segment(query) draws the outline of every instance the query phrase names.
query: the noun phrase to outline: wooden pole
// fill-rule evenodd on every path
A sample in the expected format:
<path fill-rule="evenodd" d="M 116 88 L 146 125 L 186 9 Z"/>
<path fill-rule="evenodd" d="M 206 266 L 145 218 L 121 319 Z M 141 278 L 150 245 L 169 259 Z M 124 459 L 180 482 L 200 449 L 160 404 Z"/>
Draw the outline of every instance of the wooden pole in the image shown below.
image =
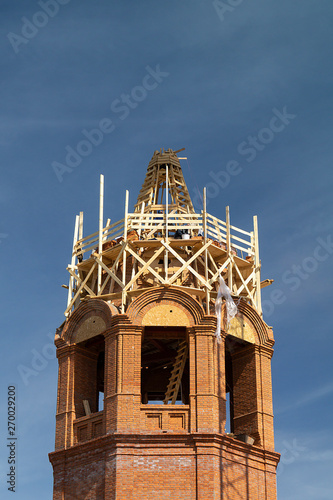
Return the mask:
<path fill-rule="evenodd" d="M 128 222 L 128 214 L 129 196 L 129 192 L 130 191 L 126 190 L 125 201 L 125 206 L 124 227 L 124 240 L 125 244 L 127 242 Z M 123 259 L 122 278 L 122 282 L 124 287 L 125 287 L 126 281 L 126 258 L 127 254 L 126 249 L 126 245 L 125 248 L 123 252 Z M 122 305 L 121 310 L 123 315 L 125 311 L 126 296 L 126 293 L 123 289 L 122 292 Z"/>
<path fill-rule="evenodd" d="M 231 244 L 230 223 L 230 217 L 229 206 L 227 206 L 226 209 L 226 230 L 227 250 L 228 257 L 230 261 L 230 262 L 228 266 L 228 286 L 231 292 L 232 293 L 233 293 L 233 289 L 232 272 L 233 268 L 232 263 L 232 255 Z"/>
<path fill-rule="evenodd" d="M 83 237 L 83 212 L 80 212 L 79 217 L 79 234 L 78 238 L 80 241 Z"/>
<path fill-rule="evenodd" d="M 102 254 L 103 236 L 103 219 L 104 197 L 104 175 L 100 174 L 100 192 L 99 213 L 99 241 L 98 248 L 99 258 L 102 259 L 101 252 Z M 97 284 L 98 291 L 98 295 L 99 293 L 101 288 L 102 274 L 102 268 L 99 264 L 98 269 L 98 286 Z"/>
<path fill-rule="evenodd" d="M 204 241 L 204 245 L 206 245 L 207 239 L 207 217 L 206 204 L 207 206 L 206 199 L 206 186 L 203 191 L 203 219 Z M 207 283 L 208 281 L 208 250 L 206 249 L 204 254 L 205 268 L 205 279 Z M 210 313 L 209 304 L 210 298 L 210 294 L 208 289 L 206 285 L 206 313 L 208 314 Z"/>
<path fill-rule="evenodd" d="M 72 271 L 75 266 L 76 256 L 74 253 L 76 242 L 77 244 L 78 236 L 79 221 L 79 217 L 77 214 L 75 221 L 75 225 L 73 239 L 72 255 L 71 260 L 71 267 Z M 69 280 L 68 296 L 67 303 L 67 307 L 68 307 L 72 299 L 73 286 L 74 282 L 74 278 L 71 276 Z"/>
<path fill-rule="evenodd" d="M 166 243 L 168 243 L 168 189 L 169 185 L 168 172 L 168 165 L 166 165 L 166 187 L 165 191 L 166 195 L 165 216 L 165 233 Z M 168 278 L 168 250 L 165 250 L 164 259 L 165 279 L 166 281 Z"/>
<path fill-rule="evenodd" d="M 158 194 L 159 180 L 159 176 L 160 166 L 157 167 L 156 178 L 155 189 L 154 193 L 153 204 L 157 204 L 158 202 Z"/>
<path fill-rule="evenodd" d="M 257 216 L 253 216 L 254 229 L 254 233 L 255 255 L 255 264 L 256 286 L 256 299 L 257 309 L 259 314 L 262 315 L 261 302 L 261 297 L 260 270 L 259 247 L 258 229 L 258 225 Z"/>
<path fill-rule="evenodd" d="M 165 214 L 166 224 L 166 240 L 168 240 L 168 191 L 169 187 L 168 170 L 168 165 L 166 165 L 166 210 Z"/>
<path fill-rule="evenodd" d="M 107 228 L 104 232 L 103 239 L 103 241 L 107 240 L 107 233 L 108 229 Z M 106 228 L 110 225 L 111 221 L 111 220 L 112 219 L 108 218 L 106 224 L 105 228 L 106 226 Z"/>
<path fill-rule="evenodd" d="M 138 233 L 139 239 L 141 239 L 142 231 L 143 218 L 141 217 L 140 219 L 140 225 Z M 145 204 L 146 203 L 142 202 L 141 209 L 141 216 L 144 214 L 144 210 Z"/>
<path fill-rule="evenodd" d="M 79 215 L 79 224 L 78 237 L 78 241 L 82 240 L 83 238 L 83 212 L 80 212 Z M 78 257 L 79 262 L 83 260 L 83 253 L 80 253 L 81 247 L 82 249 L 82 244 L 79 244 L 77 248 L 77 250 L 76 254 Z"/>

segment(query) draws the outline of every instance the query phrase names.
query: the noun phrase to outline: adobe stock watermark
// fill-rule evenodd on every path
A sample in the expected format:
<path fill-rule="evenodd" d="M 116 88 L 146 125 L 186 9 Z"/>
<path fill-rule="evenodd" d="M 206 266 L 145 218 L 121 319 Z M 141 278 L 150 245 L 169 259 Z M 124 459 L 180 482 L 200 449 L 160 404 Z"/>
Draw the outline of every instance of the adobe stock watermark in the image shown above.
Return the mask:
<path fill-rule="evenodd" d="M 222 22 L 225 20 L 225 14 L 229 13 L 234 11 L 236 7 L 243 3 L 244 0 L 227 0 L 223 1 L 219 0 L 215 0 L 212 2 L 217 14 Z"/>
<path fill-rule="evenodd" d="M 30 382 L 30 378 L 38 376 L 41 372 L 45 370 L 49 364 L 50 361 L 56 359 L 56 348 L 54 344 L 54 335 L 50 331 L 47 335 L 52 341 L 45 344 L 42 348 L 38 350 L 34 348 L 31 351 L 31 357 L 30 362 L 26 365 L 20 364 L 16 367 L 25 386 L 28 386 Z"/>
<path fill-rule="evenodd" d="M 60 6 L 67 5 L 71 0 L 41 0 L 37 2 L 41 10 L 36 11 L 30 19 L 26 17 L 21 17 L 22 26 L 19 34 L 12 32 L 7 33 L 7 37 L 16 55 L 20 50 L 23 44 L 25 45 L 38 34 L 39 30 L 43 28 L 48 24 L 49 20 L 57 15 L 60 9 Z"/>
<path fill-rule="evenodd" d="M 264 150 L 267 146 L 273 142 L 277 134 L 281 133 L 296 117 L 296 114 L 292 114 L 287 111 L 287 106 L 283 106 L 282 110 L 275 108 L 272 109 L 272 115 L 267 126 L 260 129 L 256 135 L 248 135 L 247 139 L 238 144 L 237 151 L 240 156 L 245 157 L 246 163 L 252 163 L 256 158 L 258 154 Z M 207 205 L 210 198 L 213 199 L 219 195 L 221 190 L 225 189 L 230 183 L 232 178 L 242 173 L 244 169 L 238 160 L 229 160 L 224 168 L 217 172 L 210 171 L 209 175 L 213 182 L 207 182 L 206 187 Z M 202 206 L 202 201 L 201 194 L 195 189 L 192 201 L 196 211 Z"/>
<path fill-rule="evenodd" d="M 277 470 L 277 478 L 283 473 L 285 466 L 294 463 L 300 456 L 300 452 L 308 451 L 306 447 L 298 445 L 296 439 L 293 439 L 292 443 L 285 440 L 281 443 L 284 447 L 281 452 L 281 456 L 279 464 Z"/>
<path fill-rule="evenodd" d="M 332 235 L 329 235 L 324 239 L 320 237 L 316 239 L 317 245 L 314 249 L 312 255 L 304 258 L 300 264 L 295 264 L 289 269 L 282 274 L 282 283 L 287 286 L 289 291 L 295 291 L 300 288 L 303 281 L 308 279 L 310 275 L 317 271 L 319 265 L 333 255 L 333 244 Z M 262 301 L 262 309 L 264 317 L 266 318 L 272 315 L 276 306 L 284 303 L 287 299 L 287 292 L 280 288 L 271 291 L 269 298 Z"/>
<path fill-rule="evenodd" d="M 117 127 L 111 118 L 104 118 L 99 121 L 98 127 L 89 130 L 84 129 L 80 132 L 84 137 L 73 147 L 68 144 L 65 148 L 66 152 L 64 162 L 53 161 L 51 164 L 57 178 L 61 183 L 65 173 L 70 173 L 82 163 L 83 158 L 88 157 L 93 151 L 97 147 L 103 142 L 104 136 L 112 133 Z M 146 65 L 146 74 L 143 78 L 141 84 L 133 87 L 129 94 L 122 93 L 119 98 L 113 100 L 110 106 L 111 111 L 123 121 L 130 115 L 131 111 L 137 108 L 139 104 L 145 100 L 150 92 L 157 88 L 170 73 L 161 70 L 159 65 L 154 69 Z"/>

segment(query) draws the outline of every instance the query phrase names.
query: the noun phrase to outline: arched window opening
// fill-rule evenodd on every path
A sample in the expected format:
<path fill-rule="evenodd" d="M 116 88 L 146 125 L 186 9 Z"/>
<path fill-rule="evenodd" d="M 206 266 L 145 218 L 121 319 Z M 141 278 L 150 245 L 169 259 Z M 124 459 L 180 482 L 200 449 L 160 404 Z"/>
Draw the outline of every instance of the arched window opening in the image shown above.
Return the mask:
<path fill-rule="evenodd" d="M 78 342 L 75 357 L 74 388 L 74 396 L 76 419 L 100 411 L 102 408 L 102 402 L 104 398 L 104 384 L 105 344 L 103 335 L 99 335 L 79 343 Z"/>
<path fill-rule="evenodd" d="M 141 352 L 141 395 L 143 404 L 189 404 L 189 367 L 188 344 L 185 327 L 145 327 L 143 337 Z"/>
<path fill-rule="evenodd" d="M 226 391 L 226 433 L 234 433 L 234 415 L 233 394 L 233 385 L 232 364 L 232 360 L 230 351 L 228 349 L 228 340 L 227 338 L 225 349 L 225 361 Z"/>
<path fill-rule="evenodd" d="M 225 345 L 225 362 L 226 384 L 226 432 L 241 440 L 245 440 L 245 436 L 251 436 L 255 430 L 255 426 L 253 422 L 253 417 L 256 404 L 256 374 L 254 357 L 253 344 L 233 336 L 227 335 Z"/>
<path fill-rule="evenodd" d="M 102 411 L 104 408 L 104 384 L 105 362 L 105 349 L 104 349 L 99 353 L 97 361 L 97 380 L 98 402 L 98 406 L 97 411 Z"/>

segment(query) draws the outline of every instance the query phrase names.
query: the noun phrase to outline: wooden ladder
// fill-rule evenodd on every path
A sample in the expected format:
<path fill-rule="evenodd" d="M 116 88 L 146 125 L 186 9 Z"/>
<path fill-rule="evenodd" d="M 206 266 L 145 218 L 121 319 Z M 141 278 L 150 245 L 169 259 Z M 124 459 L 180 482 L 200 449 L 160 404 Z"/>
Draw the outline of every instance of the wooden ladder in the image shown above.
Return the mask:
<path fill-rule="evenodd" d="M 187 358 L 188 352 L 188 346 L 186 341 L 182 341 L 178 347 L 177 353 L 174 365 L 172 370 L 164 400 L 163 401 L 164 404 L 168 404 L 171 399 L 171 404 L 175 404 L 179 390 L 184 369 Z"/>

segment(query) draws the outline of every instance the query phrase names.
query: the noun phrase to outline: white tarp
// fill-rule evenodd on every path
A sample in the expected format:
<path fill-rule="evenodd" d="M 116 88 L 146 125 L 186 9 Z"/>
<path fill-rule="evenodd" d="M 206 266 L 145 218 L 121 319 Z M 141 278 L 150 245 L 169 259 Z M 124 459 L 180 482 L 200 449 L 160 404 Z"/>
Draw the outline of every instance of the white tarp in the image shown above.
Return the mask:
<path fill-rule="evenodd" d="M 222 302 L 222 298 L 224 298 L 226 303 L 227 321 L 227 328 L 230 322 L 233 317 L 235 317 L 238 311 L 237 307 L 232 297 L 231 298 L 231 293 L 229 288 L 226 284 L 221 275 L 219 278 L 219 286 L 217 298 L 215 302 L 215 311 L 217 318 L 217 328 L 215 333 L 218 342 L 221 342 L 221 318 Z"/>

